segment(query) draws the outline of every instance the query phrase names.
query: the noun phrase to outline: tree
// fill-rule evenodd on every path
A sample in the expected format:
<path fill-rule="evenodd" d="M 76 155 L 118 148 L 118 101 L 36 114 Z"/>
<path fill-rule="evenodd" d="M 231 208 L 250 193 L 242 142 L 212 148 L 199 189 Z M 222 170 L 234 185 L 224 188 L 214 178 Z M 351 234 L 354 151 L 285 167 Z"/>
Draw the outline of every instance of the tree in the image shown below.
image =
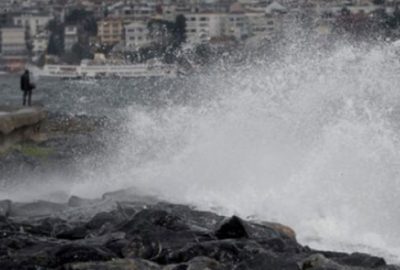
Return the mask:
<path fill-rule="evenodd" d="M 174 27 L 173 31 L 174 45 L 175 48 L 179 47 L 184 43 L 186 42 L 186 20 L 185 16 L 181 15 L 178 15 L 176 18 Z"/>
<path fill-rule="evenodd" d="M 47 28 L 50 32 L 50 36 L 47 51 L 48 54 L 61 56 L 60 55 L 64 52 L 64 25 L 60 22 L 56 20 L 52 20 L 48 23 Z"/>
<path fill-rule="evenodd" d="M 88 11 L 81 9 L 74 9 L 67 15 L 65 19 L 65 23 L 68 25 L 81 25 L 83 30 L 93 36 L 97 34 L 97 23 L 95 18 L 93 12 Z"/>
<path fill-rule="evenodd" d="M 385 4 L 385 0 L 373 0 L 373 4 L 376 5 L 381 5 Z"/>

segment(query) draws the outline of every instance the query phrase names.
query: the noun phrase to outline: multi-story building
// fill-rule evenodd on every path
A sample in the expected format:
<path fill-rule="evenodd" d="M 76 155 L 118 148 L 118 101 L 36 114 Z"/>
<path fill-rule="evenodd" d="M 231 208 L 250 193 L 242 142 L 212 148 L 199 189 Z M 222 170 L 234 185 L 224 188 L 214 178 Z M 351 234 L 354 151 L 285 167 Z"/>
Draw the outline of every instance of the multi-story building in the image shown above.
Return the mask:
<path fill-rule="evenodd" d="M 29 39 L 35 36 L 39 33 L 44 31 L 50 20 L 54 19 L 51 15 L 47 14 L 42 14 L 36 13 L 38 14 L 24 14 L 19 16 L 15 16 L 13 19 L 15 27 L 16 26 L 25 28 Z"/>
<path fill-rule="evenodd" d="M 66 26 L 64 30 L 64 50 L 66 51 L 70 51 L 74 45 L 78 42 L 78 27 L 76 26 Z"/>
<path fill-rule="evenodd" d="M 1 29 L 1 53 L 3 56 L 14 55 L 24 55 L 27 53 L 27 49 L 25 33 L 25 29 L 21 27 L 4 27 L 2 28 Z"/>
<path fill-rule="evenodd" d="M 123 38 L 123 23 L 122 19 L 118 18 L 108 18 L 98 22 L 98 38 L 100 42 L 101 43 L 105 45 L 114 45 L 121 42 Z"/>
<path fill-rule="evenodd" d="M 32 51 L 34 55 L 42 54 L 42 53 L 46 52 L 48 46 L 49 38 L 49 32 L 48 34 L 47 30 L 36 35 L 32 40 Z"/>
<path fill-rule="evenodd" d="M 224 36 L 225 28 L 226 14 L 220 13 L 192 13 L 190 14 L 185 14 L 186 22 L 186 28 L 187 42 L 191 44 L 196 44 L 208 42 L 211 38 L 216 37 Z"/>
<path fill-rule="evenodd" d="M 133 22 L 125 26 L 125 45 L 126 47 L 131 49 L 135 49 L 135 50 L 150 44 L 152 41 L 151 37 L 150 37 L 148 28 L 146 23 L 142 22 Z"/>

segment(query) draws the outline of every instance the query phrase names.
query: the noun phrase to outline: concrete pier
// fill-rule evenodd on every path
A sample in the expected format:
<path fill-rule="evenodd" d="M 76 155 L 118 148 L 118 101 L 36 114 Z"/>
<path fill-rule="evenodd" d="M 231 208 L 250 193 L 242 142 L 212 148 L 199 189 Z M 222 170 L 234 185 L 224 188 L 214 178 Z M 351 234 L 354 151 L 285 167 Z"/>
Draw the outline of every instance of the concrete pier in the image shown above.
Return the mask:
<path fill-rule="evenodd" d="M 20 107 L 0 106 L 0 150 L 6 148 L 10 144 L 20 141 L 25 140 L 31 140 L 37 138 L 39 133 L 40 125 L 41 122 L 47 118 L 47 112 L 41 107 Z"/>

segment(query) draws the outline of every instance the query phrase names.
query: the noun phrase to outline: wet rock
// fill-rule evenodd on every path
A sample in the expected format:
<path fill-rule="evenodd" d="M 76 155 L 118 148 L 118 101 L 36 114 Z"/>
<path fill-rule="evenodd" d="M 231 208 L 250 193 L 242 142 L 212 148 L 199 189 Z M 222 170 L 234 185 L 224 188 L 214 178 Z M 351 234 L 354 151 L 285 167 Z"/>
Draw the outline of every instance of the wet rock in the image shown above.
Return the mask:
<path fill-rule="evenodd" d="M 244 223 L 241 219 L 236 216 L 232 216 L 232 217 L 224 221 L 223 222 L 215 232 L 215 236 L 219 239 L 226 239 L 233 238 L 231 239 L 244 238 L 248 238 L 249 236 L 246 230 Z"/>
<path fill-rule="evenodd" d="M 11 209 L 10 216 L 15 217 L 19 216 L 28 217 L 43 216 L 47 216 L 58 213 L 67 209 L 67 205 L 45 201 L 36 201 L 38 202 L 26 203 L 13 203 Z"/>
<path fill-rule="evenodd" d="M 279 233 L 282 237 L 286 237 L 293 240 L 296 240 L 296 235 L 295 231 L 291 228 L 287 226 L 278 223 L 268 222 L 259 222 L 259 224 L 268 228 L 270 228 Z"/>
<path fill-rule="evenodd" d="M 94 200 L 81 198 L 77 196 L 71 196 L 68 201 L 68 206 L 73 207 L 80 207 L 87 206 L 95 204 L 99 202 L 99 200 Z"/>
<path fill-rule="evenodd" d="M 104 262 L 98 262 L 78 263 L 66 265 L 61 269 L 65 270 L 161 270 L 160 266 L 152 262 L 140 259 L 115 259 L 115 260 Z"/>
<path fill-rule="evenodd" d="M 156 197 L 152 196 L 144 195 L 138 190 L 132 187 L 131 188 L 127 188 L 125 189 L 112 192 L 103 193 L 102 198 L 104 200 L 126 201 L 133 202 L 140 202 L 140 203 L 145 205 L 145 204 L 149 205 L 158 203 L 159 201 Z"/>
<path fill-rule="evenodd" d="M 386 263 L 384 259 L 379 257 L 372 256 L 367 254 L 359 253 L 353 253 L 348 256 L 344 256 L 339 258 L 333 259 L 337 262 L 343 265 L 352 266 L 356 266 L 370 268 L 374 268 L 386 266 Z"/>
<path fill-rule="evenodd" d="M 182 248 L 165 255 L 163 259 L 159 261 L 165 264 L 168 263 L 172 263 L 185 262 L 189 261 L 196 257 L 208 257 L 223 263 L 238 262 L 240 259 L 240 249 L 235 241 L 231 240 L 224 240 L 222 241 L 214 241 L 202 242 L 198 243 L 194 242 L 189 243 Z"/>
<path fill-rule="evenodd" d="M 288 258 L 283 257 L 279 257 L 271 253 L 265 253 L 256 255 L 252 258 L 245 260 L 241 262 L 232 269 L 237 270 L 262 270 L 269 269 L 290 270 L 297 270 L 299 269 L 297 264 Z"/>
<path fill-rule="evenodd" d="M 72 244 L 66 245 L 59 248 L 54 254 L 57 260 L 57 265 L 63 265 L 69 263 L 80 262 L 103 261 L 107 261 L 117 257 L 117 256 L 110 251 L 104 248 L 100 247 L 83 246 L 79 245 Z"/>
<path fill-rule="evenodd" d="M 67 230 L 59 232 L 56 236 L 56 237 L 61 239 L 76 240 L 86 238 L 89 233 L 88 229 L 84 226 L 76 226 L 78 227 L 68 228 Z"/>
<path fill-rule="evenodd" d="M 228 269 L 222 265 L 222 264 L 215 260 L 207 257 L 196 257 L 186 263 L 181 264 L 169 265 L 164 267 L 163 270 L 214 270 L 223 270 Z"/>
<path fill-rule="evenodd" d="M 163 229 L 171 231 L 180 231 L 189 229 L 179 217 L 171 214 L 166 211 L 160 210 L 150 209 L 146 209 L 139 212 L 135 215 L 127 222 L 120 225 L 119 230 L 123 231 L 130 234 L 134 234 L 140 232 L 147 231 L 152 229 L 157 230 Z"/>
<path fill-rule="evenodd" d="M 86 224 L 86 226 L 87 228 L 92 230 L 99 229 L 106 223 L 108 222 L 111 223 L 118 223 L 118 217 L 112 213 L 108 212 L 102 212 L 97 214 Z"/>
<path fill-rule="evenodd" d="M 318 269 L 319 270 L 345 270 L 345 268 L 332 260 L 325 257 L 324 255 L 318 253 L 310 256 L 303 260 L 298 263 L 298 266 L 300 270 L 314 270 Z"/>

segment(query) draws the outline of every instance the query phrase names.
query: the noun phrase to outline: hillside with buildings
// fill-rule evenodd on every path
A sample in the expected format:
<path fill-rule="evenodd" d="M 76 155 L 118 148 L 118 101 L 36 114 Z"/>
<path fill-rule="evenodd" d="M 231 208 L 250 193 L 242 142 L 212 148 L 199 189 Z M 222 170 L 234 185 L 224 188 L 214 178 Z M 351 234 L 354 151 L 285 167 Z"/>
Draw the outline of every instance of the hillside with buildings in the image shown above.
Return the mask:
<path fill-rule="evenodd" d="M 307 24 L 307 30 L 322 40 L 328 40 L 333 35 L 346 33 L 355 38 L 369 37 L 397 39 L 400 34 L 400 21 L 399 0 L 209 0 L 50 0 L 2 0 L 0 4 L 0 68 L 5 71 L 20 71 L 28 63 L 39 65 L 46 63 L 60 63 L 77 64 L 83 59 L 92 59 L 96 53 L 103 53 L 109 58 L 129 62 L 140 62 L 156 57 L 164 61 L 175 61 L 177 52 L 188 51 L 195 52 L 207 48 L 223 50 L 234 47 L 239 44 L 267 42 L 272 43 L 280 39 L 282 35 L 294 22 Z"/>

